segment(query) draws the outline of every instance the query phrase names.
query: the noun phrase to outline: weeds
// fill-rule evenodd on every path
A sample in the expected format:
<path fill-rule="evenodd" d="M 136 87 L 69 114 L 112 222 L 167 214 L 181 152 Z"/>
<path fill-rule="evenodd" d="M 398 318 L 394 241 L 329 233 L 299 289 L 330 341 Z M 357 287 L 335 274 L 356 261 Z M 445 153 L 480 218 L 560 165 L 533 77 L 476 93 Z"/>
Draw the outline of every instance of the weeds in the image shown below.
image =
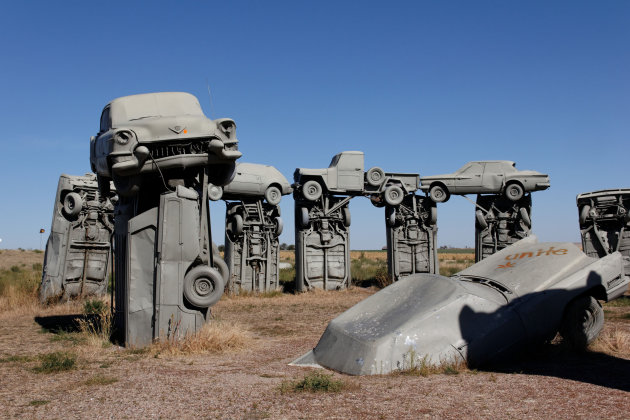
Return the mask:
<path fill-rule="evenodd" d="M 151 348 L 151 351 L 156 354 L 164 353 L 172 355 L 185 354 L 222 353 L 229 351 L 239 350 L 245 348 L 251 343 L 252 339 L 251 334 L 235 323 L 227 323 L 219 321 L 211 321 L 203 326 L 200 330 L 193 334 L 180 337 L 174 333 L 168 340 L 154 343 Z"/>
<path fill-rule="evenodd" d="M 611 301 L 604 304 L 604 306 L 609 307 L 625 307 L 630 306 L 630 296 L 623 296 Z"/>
<path fill-rule="evenodd" d="M 41 269 L 38 270 L 34 269 L 30 270 L 14 264 L 9 270 L 0 270 L 0 312 L 9 311 L 18 308 L 31 306 L 37 303 L 37 298 L 38 288 L 41 281 Z"/>
<path fill-rule="evenodd" d="M 618 328 L 606 330 L 599 334 L 599 336 L 589 347 L 591 350 L 617 354 L 630 354 L 630 333 Z"/>
<path fill-rule="evenodd" d="M 283 381 L 280 386 L 280 392 L 283 394 L 290 392 L 339 392 L 345 387 L 345 383 L 341 380 L 337 380 L 333 379 L 333 374 L 328 375 L 321 372 L 313 371 L 305 376 L 302 380 L 296 381 Z"/>
<path fill-rule="evenodd" d="M 74 369 L 76 364 L 76 355 L 68 352 L 54 352 L 52 353 L 44 354 L 39 356 L 40 360 L 40 366 L 34 368 L 34 371 L 38 373 L 55 373 Z"/>
<path fill-rule="evenodd" d="M 436 364 L 431 363 L 427 355 L 421 358 L 416 354 L 415 350 L 411 349 L 403 355 L 403 363 L 401 368 L 390 373 L 393 375 L 416 376 L 421 376 L 425 377 L 431 374 L 437 374 L 456 375 L 467 370 L 467 366 L 464 360 L 450 361 L 441 361 L 440 363 Z"/>
<path fill-rule="evenodd" d="M 30 407 L 31 406 L 41 406 L 49 403 L 51 401 L 47 400 L 33 400 L 29 402 Z"/>

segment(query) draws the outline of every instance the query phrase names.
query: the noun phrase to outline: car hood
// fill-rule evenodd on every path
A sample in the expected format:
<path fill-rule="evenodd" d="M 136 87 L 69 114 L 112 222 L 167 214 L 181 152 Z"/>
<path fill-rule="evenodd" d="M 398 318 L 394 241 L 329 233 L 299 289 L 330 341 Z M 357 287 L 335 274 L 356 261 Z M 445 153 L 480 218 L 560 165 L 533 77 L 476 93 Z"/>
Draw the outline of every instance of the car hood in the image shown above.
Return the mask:
<path fill-rule="evenodd" d="M 399 369 L 411 368 L 422 363 L 433 364 L 462 361 L 468 358 L 468 344 L 490 334 L 508 319 L 515 323 L 514 331 L 521 333 L 518 316 L 503 314 L 473 328 L 461 328 L 462 323 L 469 325 L 475 318 L 461 320 L 468 313 L 495 314 L 507 301 L 498 291 L 483 285 L 463 282 L 441 276 L 428 274 L 417 274 L 403 279 L 362 301 L 330 322 L 316 347 L 310 352 L 293 362 L 294 366 L 315 364 L 353 375 L 374 374 L 384 374 Z M 502 350 L 500 346 L 489 347 L 482 354 L 490 355 Z"/>
<path fill-rule="evenodd" d="M 190 139 L 214 137 L 226 141 L 227 137 L 220 129 L 215 121 L 209 119 L 204 116 L 198 116 L 185 115 L 181 116 L 157 117 L 146 117 L 136 120 L 127 122 L 122 126 L 113 128 L 120 129 L 129 129 L 134 131 L 140 143 L 149 143 L 174 140 L 180 141 L 184 139 Z M 234 131 L 233 138 L 229 142 L 237 142 Z"/>
<path fill-rule="evenodd" d="M 496 253 L 491 258 L 487 258 L 456 274 L 462 277 L 467 276 L 489 278 L 503 285 L 517 296 L 522 296 L 526 294 L 546 289 L 551 287 L 563 278 L 593 263 L 596 259 L 587 256 L 576 245 L 566 242 L 547 242 L 539 244 L 536 236 L 532 235 Z"/>

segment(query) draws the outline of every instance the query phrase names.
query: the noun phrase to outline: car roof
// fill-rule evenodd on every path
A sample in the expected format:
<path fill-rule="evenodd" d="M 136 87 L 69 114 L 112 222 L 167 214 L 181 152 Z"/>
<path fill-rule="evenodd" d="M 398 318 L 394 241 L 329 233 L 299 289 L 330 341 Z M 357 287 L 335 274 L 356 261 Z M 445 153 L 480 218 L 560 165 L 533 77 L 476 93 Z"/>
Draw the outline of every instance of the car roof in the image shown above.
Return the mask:
<path fill-rule="evenodd" d="M 502 163 L 507 164 L 512 166 L 516 165 L 514 161 L 500 160 L 485 160 L 483 161 L 472 161 L 468 163 Z"/>
<path fill-rule="evenodd" d="M 106 107 L 110 107 L 110 115 L 112 126 L 116 126 L 131 121 L 151 117 L 162 117 L 183 115 L 200 116 L 205 116 L 196 97 L 186 92 L 159 92 L 157 93 L 152 93 L 133 95 L 118 98 L 111 101 Z"/>

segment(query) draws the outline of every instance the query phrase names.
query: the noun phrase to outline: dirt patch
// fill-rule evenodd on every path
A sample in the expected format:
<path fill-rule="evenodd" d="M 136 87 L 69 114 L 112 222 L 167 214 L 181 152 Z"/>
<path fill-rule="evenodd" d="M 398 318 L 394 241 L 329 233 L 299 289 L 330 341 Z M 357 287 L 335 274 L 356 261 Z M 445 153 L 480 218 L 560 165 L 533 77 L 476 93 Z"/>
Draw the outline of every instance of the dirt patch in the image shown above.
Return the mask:
<path fill-rule="evenodd" d="M 354 289 L 338 292 L 317 292 L 273 297 L 225 297 L 212 309 L 215 320 L 236 322 L 252 336 L 246 348 L 222 353 L 179 355 L 124 349 L 113 345 L 88 349 L 86 343 L 72 338 L 72 330 L 61 334 L 42 328 L 49 321 L 63 322 L 64 315 L 81 313 L 77 303 L 61 305 L 32 313 L 4 314 L 0 327 L 0 398 L 4 417 L 41 418 L 139 418 L 143 417 L 252 419 L 265 418 L 526 418 L 627 418 L 627 409 L 630 405 L 630 354 L 599 351 L 579 355 L 550 350 L 509 366 L 483 371 L 461 370 L 455 374 L 401 375 L 354 377 L 326 371 L 332 384 L 342 383 L 343 387 L 326 389 L 320 392 L 286 392 L 286 384 L 302 383 L 312 370 L 288 366 L 289 362 L 314 347 L 328 322 L 338 314 L 373 293 L 374 289 Z M 77 356 L 74 369 L 55 373 L 37 373 L 41 355 L 67 351 Z M 630 332 L 630 322 L 622 315 L 630 312 L 630 307 L 614 307 L 615 317 L 605 324 L 606 337 L 619 335 L 619 330 Z"/>

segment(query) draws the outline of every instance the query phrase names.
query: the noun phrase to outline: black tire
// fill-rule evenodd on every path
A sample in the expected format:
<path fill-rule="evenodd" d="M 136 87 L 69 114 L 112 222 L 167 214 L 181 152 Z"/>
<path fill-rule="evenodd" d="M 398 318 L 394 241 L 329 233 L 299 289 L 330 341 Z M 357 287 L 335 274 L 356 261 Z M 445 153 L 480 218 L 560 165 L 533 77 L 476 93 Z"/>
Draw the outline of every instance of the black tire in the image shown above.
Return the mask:
<path fill-rule="evenodd" d="M 183 294 L 186 300 L 195 307 L 206 308 L 215 304 L 221 297 L 224 291 L 224 283 L 223 278 L 218 270 L 204 265 L 199 265 L 190 270 L 185 276 L 183 284 Z"/>
<path fill-rule="evenodd" d="M 437 184 L 433 185 L 430 189 L 429 194 L 432 200 L 437 203 L 447 202 L 449 198 L 449 194 L 447 189 L 441 185 Z"/>
<path fill-rule="evenodd" d="M 526 208 L 525 207 L 521 207 L 519 210 L 520 215 L 523 222 L 528 229 L 531 228 L 531 219 L 529 214 Z"/>
<path fill-rule="evenodd" d="M 396 223 L 396 209 L 388 206 L 386 209 L 385 213 L 386 223 L 389 227 L 395 227 Z"/>
<path fill-rule="evenodd" d="M 138 176 L 130 176 L 122 177 L 113 175 L 113 180 L 115 188 L 117 192 L 120 196 L 127 197 L 134 197 L 139 192 L 141 185 L 141 178 Z"/>
<path fill-rule="evenodd" d="M 515 182 L 508 184 L 505 189 L 505 196 L 510 200 L 515 202 L 520 200 L 523 196 L 524 195 L 524 191 L 523 186 L 518 183 Z"/>
<path fill-rule="evenodd" d="M 351 215 L 350 211 L 348 207 L 345 207 L 342 209 L 343 223 L 345 227 L 350 227 L 351 225 Z"/>
<path fill-rule="evenodd" d="M 301 207 L 298 212 L 298 222 L 300 227 L 305 228 L 309 226 L 310 221 L 309 212 L 307 208 L 305 207 Z"/>
<path fill-rule="evenodd" d="M 402 203 L 405 195 L 401 187 L 397 185 L 390 185 L 385 189 L 384 194 L 384 198 L 386 203 L 391 206 L 396 206 Z"/>
<path fill-rule="evenodd" d="M 223 187 L 212 184 L 208 184 L 208 198 L 213 201 L 217 201 L 221 199 L 223 195 Z"/>
<path fill-rule="evenodd" d="M 584 350 L 591 342 L 595 340 L 603 328 L 604 320 L 604 313 L 601 304 L 593 296 L 581 296 L 574 299 L 566 306 L 560 330 L 560 332 L 565 342 L 575 349 Z"/>
<path fill-rule="evenodd" d="M 321 186 L 318 181 L 312 180 L 308 180 L 310 181 L 306 181 L 302 187 L 302 193 L 305 198 L 310 201 L 314 201 L 318 200 L 321 196 L 323 191 Z"/>
<path fill-rule="evenodd" d="M 277 186 L 273 185 L 268 187 L 265 191 L 264 196 L 268 204 L 276 206 L 280 203 L 282 196 L 281 190 L 280 190 Z"/>
<path fill-rule="evenodd" d="M 584 205 L 580 211 L 579 217 L 579 221 L 580 225 L 584 225 L 586 222 L 587 218 L 588 218 L 591 207 L 590 205 Z"/>
<path fill-rule="evenodd" d="M 488 228 L 488 223 L 482 211 L 483 210 L 478 209 L 475 213 L 476 219 L 477 224 L 479 228 L 484 229 Z"/>
<path fill-rule="evenodd" d="M 275 217 L 274 222 L 275 226 L 275 230 L 274 233 L 276 237 L 278 237 L 282 234 L 283 228 L 283 222 L 281 218 L 282 217 Z"/>
<path fill-rule="evenodd" d="M 229 184 L 234 179 L 236 172 L 236 164 L 233 162 L 229 163 L 221 164 L 214 164 L 209 167 L 208 174 L 208 181 L 213 184 L 217 186 L 223 186 Z"/>
<path fill-rule="evenodd" d="M 384 182 L 385 178 L 385 173 L 381 168 L 377 167 L 372 167 L 367 171 L 366 176 L 367 183 L 372 186 L 378 187 Z"/>
<path fill-rule="evenodd" d="M 79 215 L 83 207 L 83 199 L 78 193 L 74 192 L 70 192 L 65 196 L 63 206 L 63 210 L 66 216 L 74 218 Z"/>

